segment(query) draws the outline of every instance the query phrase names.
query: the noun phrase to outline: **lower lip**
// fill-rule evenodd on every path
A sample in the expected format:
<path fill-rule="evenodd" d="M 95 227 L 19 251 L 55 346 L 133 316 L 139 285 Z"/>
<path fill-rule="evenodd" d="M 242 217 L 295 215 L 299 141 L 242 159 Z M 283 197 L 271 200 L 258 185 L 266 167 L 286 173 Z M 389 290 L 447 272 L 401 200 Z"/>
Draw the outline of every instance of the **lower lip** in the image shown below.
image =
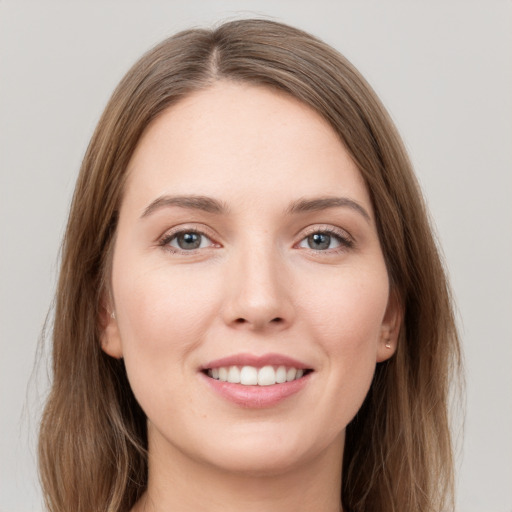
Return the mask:
<path fill-rule="evenodd" d="M 299 379 L 285 383 L 266 386 L 249 386 L 221 381 L 209 377 L 203 373 L 200 374 L 211 388 L 225 399 L 239 406 L 249 408 L 268 408 L 276 405 L 291 396 L 301 391 L 308 382 L 310 378 L 311 373 L 309 373 Z"/>

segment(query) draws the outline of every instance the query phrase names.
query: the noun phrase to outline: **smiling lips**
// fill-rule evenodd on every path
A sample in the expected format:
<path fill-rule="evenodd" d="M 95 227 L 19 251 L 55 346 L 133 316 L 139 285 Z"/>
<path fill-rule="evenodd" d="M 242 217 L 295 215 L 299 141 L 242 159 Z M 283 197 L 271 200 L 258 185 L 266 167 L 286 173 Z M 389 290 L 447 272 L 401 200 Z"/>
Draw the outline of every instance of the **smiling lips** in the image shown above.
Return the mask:
<path fill-rule="evenodd" d="M 266 386 L 288 382 L 301 378 L 305 370 L 292 367 L 286 367 L 282 365 L 276 367 L 269 365 L 259 368 L 247 365 L 242 367 L 236 366 L 223 366 L 219 368 L 214 368 L 207 371 L 208 376 L 219 381 L 233 383 L 248 386 L 253 385 Z"/>
<path fill-rule="evenodd" d="M 263 356 L 256 356 L 245 354 L 233 356 L 213 361 L 204 366 L 201 371 L 210 387 L 226 399 L 238 405 L 254 408 L 270 407 L 301 390 L 309 380 L 309 375 L 314 371 L 301 362 L 288 357 L 276 354 L 270 354 Z"/>

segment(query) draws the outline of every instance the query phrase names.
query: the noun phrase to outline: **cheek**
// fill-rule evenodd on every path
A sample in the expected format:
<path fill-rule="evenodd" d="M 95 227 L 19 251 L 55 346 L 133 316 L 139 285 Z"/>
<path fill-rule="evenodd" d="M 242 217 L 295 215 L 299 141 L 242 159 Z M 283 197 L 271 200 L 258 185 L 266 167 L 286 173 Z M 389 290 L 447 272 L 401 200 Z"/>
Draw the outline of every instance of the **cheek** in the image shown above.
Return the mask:
<path fill-rule="evenodd" d="M 315 284 L 302 292 L 307 299 L 302 303 L 303 314 L 311 318 L 312 325 L 323 340 L 330 345 L 330 349 L 336 351 L 356 350 L 366 345 L 376 348 L 376 343 L 379 339 L 383 320 L 387 305 L 389 293 L 389 285 L 385 268 L 380 271 L 380 266 L 376 264 L 376 268 L 366 270 L 350 271 L 352 269 L 342 269 L 337 273 L 332 273 L 321 280 L 316 280 Z"/>
<path fill-rule="evenodd" d="M 144 389 L 149 384 L 165 387 L 186 376 L 188 357 L 200 343 L 213 318 L 218 315 L 218 284 L 197 272 L 192 274 L 184 268 L 173 268 L 164 265 L 150 266 L 137 272 L 137 265 L 128 261 L 119 260 L 116 268 L 118 273 L 113 275 L 113 288 L 124 359 L 131 384 L 135 391 Z"/>
<path fill-rule="evenodd" d="M 319 286 L 312 287 L 308 290 L 309 300 L 304 305 L 304 316 L 309 315 L 311 334 L 317 341 L 325 356 L 324 359 L 329 379 L 328 389 L 332 392 L 325 394 L 325 398 L 343 415 L 342 424 L 350 421 L 362 403 L 371 383 L 377 362 L 377 353 L 381 337 L 381 328 L 388 301 L 389 285 L 385 268 L 381 272 L 378 263 L 374 269 L 352 273 L 346 272 L 336 278 L 332 277 L 324 283 L 324 293 L 319 293 Z"/>
<path fill-rule="evenodd" d="M 132 273 L 128 279 L 119 280 L 116 287 L 114 282 L 114 292 L 116 299 L 116 308 L 119 309 L 123 342 L 131 344 L 140 344 L 146 349 L 162 350 L 171 346 L 174 353 L 178 349 L 185 349 L 188 344 L 193 344 L 195 339 L 205 328 L 216 309 L 217 299 L 216 285 L 211 278 L 203 278 L 197 271 L 193 277 L 189 272 L 172 269 L 160 268 L 137 274 Z"/>

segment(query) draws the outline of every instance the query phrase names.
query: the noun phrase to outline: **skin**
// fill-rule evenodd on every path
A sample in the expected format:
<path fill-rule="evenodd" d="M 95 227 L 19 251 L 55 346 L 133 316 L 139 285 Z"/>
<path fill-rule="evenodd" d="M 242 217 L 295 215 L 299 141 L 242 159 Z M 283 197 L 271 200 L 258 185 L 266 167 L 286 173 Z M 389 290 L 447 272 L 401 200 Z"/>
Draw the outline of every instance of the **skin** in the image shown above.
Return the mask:
<path fill-rule="evenodd" d="M 101 343 L 108 355 L 124 358 L 131 386 L 148 419 L 149 457 L 149 489 L 133 510 L 228 511 L 339 511 L 342 457 L 346 426 L 358 411 L 370 386 L 376 364 L 393 355 L 401 313 L 390 287 L 369 195 L 361 175 L 334 131 L 317 113 L 291 97 L 257 86 L 220 82 L 193 94 L 163 113 L 144 133 L 130 162 L 113 257 L 111 299 L 105 306 L 116 318 L 107 317 Z M 277 353 L 298 359 L 314 370 L 303 390 L 271 407 L 258 409 L 240 407 L 213 392 L 198 369 L 210 361 L 242 352 L 257 355 Z M 229 210 L 220 214 L 177 205 L 148 206 L 164 195 L 206 196 L 220 202 Z M 290 206 L 300 199 L 347 197 L 353 204 L 290 213 Z M 206 234 L 197 250 L 180 250 L 173 233 L 193 229 Z M 308 235 L 335 230 L 327 249 L 310 248 Z"/>

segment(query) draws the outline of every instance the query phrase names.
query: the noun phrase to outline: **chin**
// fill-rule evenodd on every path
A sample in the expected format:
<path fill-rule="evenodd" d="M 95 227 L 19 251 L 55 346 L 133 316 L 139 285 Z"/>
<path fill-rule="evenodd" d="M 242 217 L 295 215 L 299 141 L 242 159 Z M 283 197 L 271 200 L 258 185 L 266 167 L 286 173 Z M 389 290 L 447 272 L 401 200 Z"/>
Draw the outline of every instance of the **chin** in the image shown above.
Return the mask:
<path fill-rule="evenodd" d="M 208 463 L 218 468 L 228 472 L 250 476 L 274 476 L 290 472 L 302 467 L 308 467 L 312 460 L 319 457 L 334 443 L 339 443 L 341 451 L 344 438 L 343 434 L 330 441 L 324 436 L 317 436 L 310 432 L 303 432 L 299 429 L 294 433 L 287 429 L 284 433 L 282 426 L 272 429 L 265 428 L 261 425 L 261 430 L 236 434 L 232 432 L 223 438 L 218 436 L 214 446 L 200 448 L 202 454 L 208 453 Z"/>
<path fill-rule="evenodd" d="M 304 453 L 297 453 L 297 451 L 274 450 L 267 447 L 265 450 L 261 449 L 250 450 L 246 448 L 240 450 L 232 449 L 214 462 L 217 467 L 222 469 L 227 472 L 254 477 L 265 477 L 281 475 L 304 465 L 307 461 Z"/>

